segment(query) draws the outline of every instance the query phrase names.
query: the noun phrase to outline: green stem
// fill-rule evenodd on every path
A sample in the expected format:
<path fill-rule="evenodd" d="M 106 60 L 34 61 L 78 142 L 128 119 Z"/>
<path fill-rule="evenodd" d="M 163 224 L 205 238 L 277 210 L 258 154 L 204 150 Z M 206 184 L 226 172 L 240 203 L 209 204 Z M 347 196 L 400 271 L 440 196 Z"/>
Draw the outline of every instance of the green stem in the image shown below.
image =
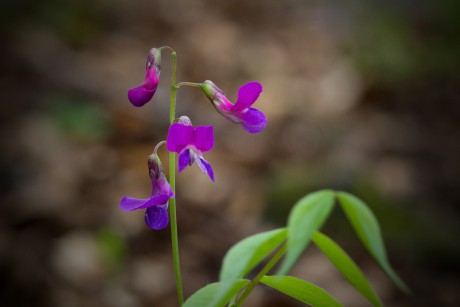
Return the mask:
<path fill-rule="evenodd" d="M 175 196 L 169 200 L 170 225 L 171 227 L 171 234 L 172 252 L 176 283 L 177 293 L 180 306 L 184 303 L 182 284 L 180 269 L 180 264 L 178 240 L 177 220 L 176 213 L 176 196 Z M 174 123 L 176 110 L 176 94 L 177 90 L 176 79 L 176 73 L 177 59 L 175 51 L 168 47 L 164 47 L 171 50 L 172 62 L 170 108 L 170 116 L 169 120 L 170 124 Z M 175 195 L 176 190 L 175 185 L 175 152 L 169 152 L 169 181 L 172 189 Z"/>
<path fill-rule="evenodd" d="M 182 86 L 198 87 L 200 87 L 201 83 L 185 82 L 181 82 L 176 85 L 177 87 L 178 88 Z"/>
<path fill-rule="evenodd" d="M 257 275 L 250 283 L 245 289 L 245 290 L 241 296 L 237 301 L 234 306 L 237 307 L 241 306 L 242 303 L 246 300 L 249 295 L 260 281 L 261 278 L 267 274 L 280 259 L 284 254 L 286 250 L 286 243 L 283 243 L 283 244 L 273 257 Z"/>

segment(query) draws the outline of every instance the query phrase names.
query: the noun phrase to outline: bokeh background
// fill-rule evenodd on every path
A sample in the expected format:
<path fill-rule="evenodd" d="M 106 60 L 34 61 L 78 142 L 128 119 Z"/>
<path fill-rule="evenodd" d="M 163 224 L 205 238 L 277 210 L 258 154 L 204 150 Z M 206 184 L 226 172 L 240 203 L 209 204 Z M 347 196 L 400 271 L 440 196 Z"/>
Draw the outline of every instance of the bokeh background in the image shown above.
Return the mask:
<path fill-rule="evenodd" d="M 205 155 L 216 171 L 215 185 L 194 166 L 179 175 L 177 188 L 180 244 L 186 296 L 208 283 L 217 280 L 221 260 L 228 248 L 245 236 L 284 225 L 290 208 L 301 196 L 324 187 L 353 192 L 368 203 L 380 221 L 392 265 L 413 290 L 414 296 L 406 297 L 394 287 L 363 248 L 338 208 L 324 228 L 357 260 L 387 306 L 458 306 L 460 302 L 459 186 L 460 178 L 460 35 L 459 2 L 455 0 L 341 1 L 272 0 L 192 1 L 168 0 L 115 1 L 99 0 L 64 0 L 22 1 L 5 0 L 0 3 L 1 44 L 0 53 L 1 132 L 0 201 L 0 306 L 120 306 L 176 306 L 168 229 L 157 233 L 146 228 L 142 212 L 120 212 L 119 201 L 124 194 L 143 198 L 151 193 L 145 159 L 167 132 L 170 67 L 170 57 L 164 52 L 161 84 L 153 101 L 140 110 L 131 106 L 126 97 L 127 89 L 142 82 L 147 51 L 153 47 L 172 46 L 178 54 L 178 80 L 187 81 L 213 80 L 233 100 L 240 85 L 256 79 L 264 85 L 264 92 L 256 104 L 269 118 L 267 129 L 254 136 L 220 117 L 196 88 L 181 88 L 178 95 L 178 115 L 188 114 L 194 123 L 215 125 L 215 148 Z M 292 273 L 318 283 L 348 306 L 369 306 L 314 247 L 310 247 Z M 301 306 L 295 301 L 262 286 L 249 299 L 248 306 Z"/>

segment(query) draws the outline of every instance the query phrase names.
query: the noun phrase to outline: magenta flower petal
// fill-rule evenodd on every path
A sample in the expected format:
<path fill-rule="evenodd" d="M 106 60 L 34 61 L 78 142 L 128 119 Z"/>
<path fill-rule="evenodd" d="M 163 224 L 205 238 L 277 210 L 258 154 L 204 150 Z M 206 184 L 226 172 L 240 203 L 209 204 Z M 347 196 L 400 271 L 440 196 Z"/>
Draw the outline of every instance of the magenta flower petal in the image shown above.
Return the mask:
<path fill-rule="evenodd" d="M 202 153 L 211 150 L 214 144 L 213 126 L 199 126 L 195 128 L 193 127 L 189 118 L 185 116 L 181 116 L 178 122 L 171 125 L 168 132 L 167 141 L 167 147 L 170 152 L 178 152 L 179 154 L 178 160 L 179 168 L 179 173 L 188 166 L 191 166 L 196 160 L 202 172 L 206 173 L 214 182 L 214 176 L 212 168 L 207 161 L 202 158 Z"/>
<path fill-rule="evenodd" d="M 240 87 L 238 93 L 238 98 L 235 104 L 233 105 L 232 110 L 237 111 L 242 111 L 248 108 L 254 104 L 257 99 L 262 92 L 262 86 L 260 83 L 256 82 L 250 82 Z"/>
<path fill-rule="evenodd" d="M 253 108 L 249 108 L 246 112 L 242 113 L 234 113 L 232 114 L 240 120 L 243 127 L 247 132 L 252 133 L 257 133 L 261 131 L 266 127 L 267 123 L 267 119 L 264 113 L 263 113 L 257 109 Z"/>
<path fill-rule="evenodd" d="M 141 107 L 151 100 L 156 91 L 160 78 L 161 50 L 153 48 L 149 53 L 146 66 L 146 74 L 144 78 L 144 82 L 138 86 L 131 88 L 128 92 L 128 98 L 133 105 L 137 107 Z"/>
<path fill-rule="evenodd" d="M 133 105 L 137 107 L 141 107 L 151 100 L 156 91 L 156 87 L 153 89 L 146 89 L 143 85 L 139 85 L 139 86 L 133 88 L 128 91 L 128 98 L 132 104 Z"/>
<path fill-rule="evenodd" d="M 178 123 L 173 123 L 169 128 L 167 139 L 167 149 L 171 152 L 175 152 L 180 153 L 185 147 L 193 142 L 194 130 L 192 126 L 185 125 Z"/>
<path fill-rule="evenodd" d="M 214 142 L 213 126 L 197 126 L 194 131 L 194 135 L 193 144 L 199 151 L 204 152 L 210 151 L 213 148 Z"/>
<path fill-rule="evenodd" d="M 179 167 L 179 172 L 182 172 L 187 166 L 191 166 L 193 162 L 191 159 L 190 151 L 191 150 L 187 149 L 180 154 L 178 159 Z"/>
<path fill-rule="evenodd" d="M 158 206 L 148 207 L 145 213 L 145 221 L 149 228 L 153 229 L 154 230 L 159 230 L 163 229 L 168 226 L 169 220 L 169 216 L 167 210 L 167 205 L 165 206 Z"/>
<path fill-rule="evenodd" d="M 211 165 L 203 158 L 201 156 L 198 160 L 197 158 L 197 163 L 199 167 L 204 173 L 208 175 L 213 182 L 215 182 L 213 169 L 212 169 Z"/>

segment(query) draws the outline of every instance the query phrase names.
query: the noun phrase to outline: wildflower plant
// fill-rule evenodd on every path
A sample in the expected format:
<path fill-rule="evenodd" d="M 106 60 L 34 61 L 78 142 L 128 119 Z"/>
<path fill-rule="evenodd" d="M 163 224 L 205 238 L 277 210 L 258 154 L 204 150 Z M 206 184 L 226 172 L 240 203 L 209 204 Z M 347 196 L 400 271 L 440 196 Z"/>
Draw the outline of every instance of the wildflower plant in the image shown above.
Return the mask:
<path fill-rule="evenodd" d="M 149 175 L 152 185 L 151 197 L 140 199 L 126 196 L 121 199 L 120 208 L 126 211 L 145 209 L 145 221 L 148 227 L 155 230 L 161 230 L 170 225 L 171 231 L 172 253 L 179 306 L 191 307 L 241 306 L 257 285 L 263 284 L 311 306 L 342 306 L 332 295 L 322 288 L 312 283 L 294 276 L 287 275 L 310 243 L 315 244 L 356 290 L 374 306 L 384 306 L 362 271 L 344 250 L 332 239 L 319 231 L 335 207 L 341 207 L 360 241 L 392 281 L 405 293 L 410 293 L 409 289 L 392 268 L 388 260 L 378 222 L 369 208 L 362 200 L 346 192 L 327 190 L 323 190 L 311 193 L 300 199 L 292 208 L 285 227 L 253 235 L 235 244 L 224 257 L 218 281 L 204 286 L 184 301 L 180 268 L 175 194 L 176 154 L 178 154 L 179 172 L 195 163 L 214 182 L 214 172 L 209 162 L 203 158 L 203 153 L 210 151 L 214 145 L 214 133 L 213 126 L 193 126 L 189 117 L 185 116 L 176 117 L 176 92 L 182 86 L 199 87 L 218 112 L 226 119 L 241 126 L 246 131 L 253 134 L 261 132 L 267 126 L 267 119 L 264 113 L 252 107 L 262 92 L 262 85 L 258 82 L 249 82 L 239 88 L 236 102 L 232 103 L 214 83 L 208 80 L 201 83 L 184 82 L 176 83 L 176 71 L 177 55 L 171 47 L 152 48 L 148 55 L 144 82 L 128 91 L 128 98 L 134 106 L 141 107 L 151 100 L 159 83 L 161 56 L 162 51 L 167 50 L 171 52 L 171 84 L 169 128 L 166 140 L 159 142 L 147 160 Z M 167 180 L 157 151 L 165 142 L 169 155 L 169 180 Z M 250 279 L 246 276 L 250 273 L 255 273 L 255 277 Z M 272 272 L 276 264 L 280 264 L 277 271 Z M 257 273 L 252 271 L 256 268 L 263 267 Z"/>

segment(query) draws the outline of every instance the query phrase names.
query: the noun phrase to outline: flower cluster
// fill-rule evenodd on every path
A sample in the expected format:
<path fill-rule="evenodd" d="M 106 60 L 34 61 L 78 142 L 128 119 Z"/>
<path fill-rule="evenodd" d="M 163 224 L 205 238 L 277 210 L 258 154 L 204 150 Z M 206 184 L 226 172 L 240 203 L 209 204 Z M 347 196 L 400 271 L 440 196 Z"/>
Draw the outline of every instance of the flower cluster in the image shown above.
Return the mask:
<path fill-rule="evenodd" d="M 241 125 L 243 129 L 250 133 L 260 133 L 266 126 L 268 118 L 259 110 L 251 107 L 256 101 L 262 92 L 262 85 L 257 82 L 249 82 L 239 88 L 236 102 L 232 103 L 225 95 L 212 81 L 207 80 L 201 83 L 187 83 L 200 88 L 218 112 L 226 119 L 234 123 Z M 210 151 L 214 144 L 214 137 L 213 126 L 201 126 L 193 127 L 190 119 L 186 116 L 182 116 L 169 127 L 166 144 L 168 151 L 178 153 L 179 173 L 196 162 L 198 166 L 213 182 L 215 181 L 214 172 L 209 162 L 203 158 L 203 153 Z M 161 162 L 156 152 L 158 145 L 148 159 L 149 174 L 152 184 L 152 193 L 150 197 L 145 199 L 140 199 L 124 196 L 120 203 L 121 209 L 127 211 L 146 209 L 145 220 L 149 228 L 157 230 L 165 228 L 168 224 L 168 207 L 169 199 L 174 197 L 174 192 L 167 180 L 162 167 Z M 128 91 L 128 98 L 134 106 L 141 107 L 150 101 L 154 95 L 160 80 L 161 49 L 154 48 L 149 51 L 144 82 Z"/>

